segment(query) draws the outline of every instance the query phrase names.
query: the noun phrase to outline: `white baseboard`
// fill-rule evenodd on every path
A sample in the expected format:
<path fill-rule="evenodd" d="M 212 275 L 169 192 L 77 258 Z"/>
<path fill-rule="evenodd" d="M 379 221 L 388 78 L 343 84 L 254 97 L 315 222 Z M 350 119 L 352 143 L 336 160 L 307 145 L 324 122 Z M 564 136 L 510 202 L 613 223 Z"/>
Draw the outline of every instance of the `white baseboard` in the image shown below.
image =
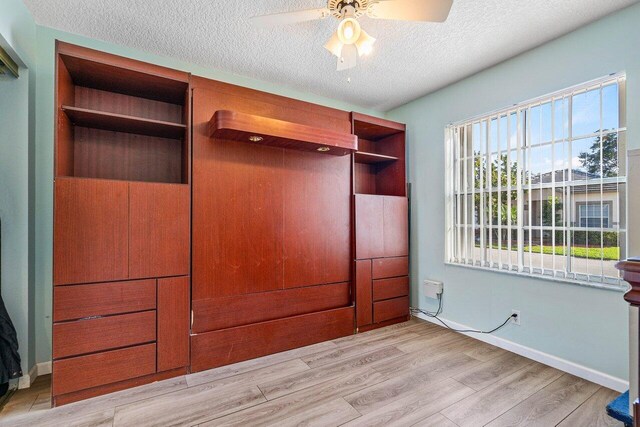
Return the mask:
<path fill-rule="evenodd" d="M 29 388 L 38 376 L 44 375 L 51 374 L 52 370 L 52 361 L 47 362 L 39 363 L 35 365 L 29 370 L 28 374 L 24 375 L 18 379 L 18 389 L 22 389 Z"/>
<path fill-rule="evenodd" d="M 487 334 L 467 333 L 462 334 L 520 355 L 608 388 L 615 390 L 619 392 L 623 392 L 629 389 L 629 382 L 624 380 L 579 364 L 570 361 L 514 342 L 494 335 Z M 25 375 L 19 379 L 19 389 L 28 388 L 38 376 L 52 373 L 52 361 L 47 361 L 33 366 L 27 375 Z M 445 319 L 441 319 L 451 327 L 457 329 L 474 329 L 469 326 Z M 443 326 L 434 319 L 422 314 L 417 314 L 414 316 L 439 326 Z"/>
<path fill-rule="evenodd" d="M 27 374 L 19 378 L 18 387 L 18 389 L 22 389 L 29 388 L 38 375 L 37 369 L 37 365 L 34 365 L 29 371 Z"/>
<path fill-rule="evenodd" d="M 37 374 L 38 376 L 51 374 L 52 370 L 52 364 L 51 360 L 46 362 L 39 363 L 35 366 L 37 366 Z"/>
<path fill-rule="evenodd" d="M 508 340 L 494 335 L 487 334 L 467 333 L 462 334 L 528 358 L 549 366 L 595 383 L 622 393 L 629 389 L 629 382 L 624 380 L 579 364 L 570 361 Z M 455 329 L 473 329 L 471 327 L 452 321 L 443 318 L 442 320 Z M 414 316 L 424 320 L 442 326 L 438 321 L 423 314 L 417 314 Z"/>

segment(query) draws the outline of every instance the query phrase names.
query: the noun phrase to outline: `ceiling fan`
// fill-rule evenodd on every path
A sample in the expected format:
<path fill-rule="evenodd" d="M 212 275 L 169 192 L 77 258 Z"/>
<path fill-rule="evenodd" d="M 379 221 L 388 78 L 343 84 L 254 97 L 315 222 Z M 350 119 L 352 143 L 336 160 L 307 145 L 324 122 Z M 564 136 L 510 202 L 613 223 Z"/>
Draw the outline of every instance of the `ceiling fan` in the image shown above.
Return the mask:
<path fill-rule="evenodd" d="M 356 66 L 358 56 L 367 55 L 371 52 L 376 39 L 364 31 L 357 19 L 365 15 L 375 19 L 381 19 L 430 22 L 444 22 L 448 16 L 454 0 L 328 0 L 328 7 L 271 14 L 251 18 L 256 24 L 268 26 L 290 24 L 334 17 L 340 21 L 337 30 L 324 47 L 338 58 L 337 70 L 342 71 Z"/>

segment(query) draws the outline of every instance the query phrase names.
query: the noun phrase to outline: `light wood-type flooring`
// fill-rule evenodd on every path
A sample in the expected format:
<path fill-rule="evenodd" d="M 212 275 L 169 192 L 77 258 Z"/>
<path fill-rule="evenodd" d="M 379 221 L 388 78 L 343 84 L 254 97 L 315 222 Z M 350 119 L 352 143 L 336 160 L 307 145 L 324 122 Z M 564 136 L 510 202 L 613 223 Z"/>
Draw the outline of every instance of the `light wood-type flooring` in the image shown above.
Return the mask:
<path fill-rule="evenodd" d="M 621 425 L 606 417 L 604 406 L 617 395 L 614 391 L 479 341 L 420 320 L 412 321 L 378 330 L 152 384 L 50 410 L 49 377 L 39 377 L 31 388 L 17 392 L 0 412 L 0 425 L 21 426 L 254 426 L 374 426 L 570 426 L 598 426 Z"/>

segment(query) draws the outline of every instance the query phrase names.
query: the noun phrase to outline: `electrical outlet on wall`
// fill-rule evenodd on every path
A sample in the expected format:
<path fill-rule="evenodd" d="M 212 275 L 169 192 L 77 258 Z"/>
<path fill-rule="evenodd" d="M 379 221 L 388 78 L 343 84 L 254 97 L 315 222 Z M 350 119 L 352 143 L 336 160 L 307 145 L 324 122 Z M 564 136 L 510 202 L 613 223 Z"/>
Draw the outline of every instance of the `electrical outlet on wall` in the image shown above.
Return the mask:
<path fill-rule="evenodd" d="M 511 320 L 512 323 L 519 326 L 521 325 L 521 315 L 519 310 L 516 310 L 512 309 L 512 316 L 515 315 L 515 317 L 512 317 Z"/>

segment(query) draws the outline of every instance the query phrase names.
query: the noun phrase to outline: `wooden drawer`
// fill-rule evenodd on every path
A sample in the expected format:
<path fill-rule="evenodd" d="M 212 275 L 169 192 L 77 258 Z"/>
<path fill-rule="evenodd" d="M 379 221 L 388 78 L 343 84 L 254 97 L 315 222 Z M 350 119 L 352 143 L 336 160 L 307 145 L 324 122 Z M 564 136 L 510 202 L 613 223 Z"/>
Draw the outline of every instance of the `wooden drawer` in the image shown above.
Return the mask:
<path fill-rule="evenodd" d="M 373 274 L 373 279 L 378 279 L 394 277 L 407 276 L 409 275 L 408 257 L 395 257 L 393 258 L 388 258 L 374 259 L 372 268 Z"/>
<path fill-rule="evenodd" d="M 374 302 L 374 323 L 378 323 L 397 318 L 407 316 L 409 313 L 409 297 L 401 297 L 393 299 L 378 302 Z"/>
<path fill-rule="evenodd" d="M 54 302 L 53 317 L 54 322 L 79 319 L 96 316 L 101 316 L 134 312 L 156 309 L 156 280 L 141 280 L 136 281 L 105 283 L 86 285 L 59 286 L 54 289 Z"/>
<path fill-rule="evenodd" d="M 54 338 L 53 343 L 53 358 L 56 359 L 136 345 L 156 341 L 156 311 L 151 311 L 107 317 L 87 320 L 83 320 L 54 324 L 53 329 Z"/>
<path fill-rule="evenodd" d="M 58 396 L 64 394 L 152 374 L 156 372 L 156 344 L 148 344 L 140 346 L 54 361 L 53 366 L 53 395 Z"/>
<path fill-rule="evenodd" d="M 409 295 L 409 279 L 406 275 L 405 277 L 399 277 L 387 279 L 373 280 L 373 300 L 376 301 L 384 300 Z"/>

